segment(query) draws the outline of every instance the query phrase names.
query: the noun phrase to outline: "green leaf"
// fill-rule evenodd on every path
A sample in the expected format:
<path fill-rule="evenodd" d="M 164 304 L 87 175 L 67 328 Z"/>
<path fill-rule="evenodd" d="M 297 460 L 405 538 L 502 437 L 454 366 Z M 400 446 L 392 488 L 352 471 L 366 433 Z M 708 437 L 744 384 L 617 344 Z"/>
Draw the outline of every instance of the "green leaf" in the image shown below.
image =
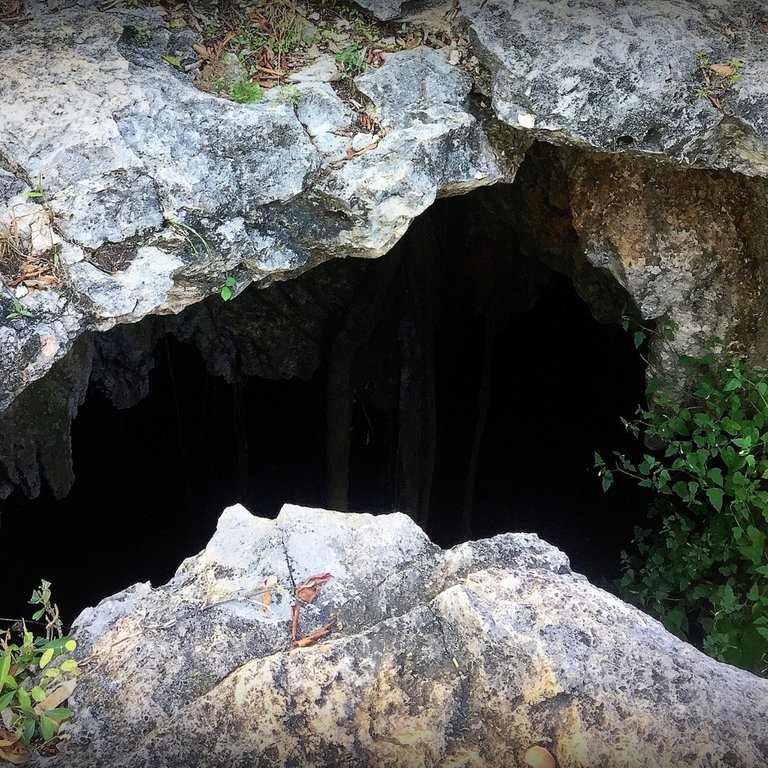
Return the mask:
<path fill-rule="evenodd" d="M 36 723 L 34 719 L 28 719 L 25 723 L 22 729 L 21 736 L 21 741 L 24 746 L 29 746 L 34 736 L 36 727 Z"/>
<path fill-rule="evenodd" d="M 164 55 L 162 58 L 168 63 L 176 68 L 181 69 L 181 64 L 178 58 L 172 55 Z"/>
<path fill-rule="evenodd" d="M 2 661 L 0 661 L 0 691 L 4 683 L 5 679 L 9 672 L 11 663 L 11 658 L 10 654 L 7 654 L 2 657 Z"/>
<path fill-rule="evenodd" d="M 692 368 L 696 367 L 700 365 L 702 361 L 700 357 L 695 357 L 684 354 L 680 356 L 679 361 L 680 365 L 685 368 Z"/>
<path fill-rule="evenodd" d="M 15 695 L 15 691 L 13 690 L 1 696 L 0 697 L 0 713 L 9 706 Z"/>
<path fill-rule="evenodd" d="M 65 640 L 64 647 L 67 652 L 72 652 L 76 649 L 77 645 L 76 641 L 70 638 L 64 638 Z"/>
<path fill-rule="evenodd" d="M 62 707 L 57 708 L 53 708 L 46 711 L 46 715 L 50 718 L 59 722 L 67 719 L 71 717 L 73 713 L 70 709 Z"/>
<path fill-rule="evenodd" d="M 19 687 L 16 691 L 17 698 L 19 702 L 19 705 L 23 711 L 28 712 L 32 712 L 31 698 L 28 692 L 24 688 Z"/>
<path fill-rule="evenodd" d="M 642 345 L 646 338 L 646 334 L 642 331 L 638 331 L 633 334 L 633 341 L 636 348 L 638 348 Z"/>
<path fill-rule="evenodd" d="M 731 583 L 729 581 L 724 588 L 720 604 L 723 611 L 727 613 L 733 612 L 738 607 L 738 600 L 736 596 Z"/>
<path fill-rule="evenodd" d="M 232 297 L 232 289 L 226 285 L 221 288 L 220 295 L 224 301 L 229 301 Z"/>
<path fill-rule="evenodd" d="M 50 741 L 56 733 L 58 728 L 58 724 L 44 714 L 40 716 L 39 723 L 41 734 L 44 742 Z"/>
<path fill-rule="evenodd" d="M 662 381 L 656 378 L 652 378 L 648 380 L 646 387 L 646 392 L 649 396 L 654 394 L 661 389 L 663 385 Z"/>
<path fill-rule="evenodd" d="M 46 691 L 39 686 L 34 686 L 30 691 L 30 695 L 35 702 L 40 702 L 44 700 L 47 696 Z"/>
<path fill-rule="evenodd" d="M 716 467 L 709 470 L 707 474 L 710 481 L 721 487 L 725 484 L 723 478 L 721 469 Z"/>
<path fill-rule="evenodd" d="M 47 648 L 43 653 L 40 659 L 39 664 L 40 669 L 45 668 L 50 662 L 53 658 L 55 652 L 53 648 Z"/>
<path fill-rule="evenodd" d="M 707 488 L 706 494 L 710 502 L 718 513 L 722 510 L 724 491 L 720 488 Z"/>
<path fill-rule="evenodd" d="M 61 671 L 67 673 L 72 672 L 76 670 L 78 666 L 77 660 L 69 659 L 61 663 Z"/>
<path fill-rule="evenodd" d="M 613 473 L 609 470 L 604 470 L 602 474 L 602 488 L 603 492 L 607 492 L 611 486 L 613 481 Z"/>

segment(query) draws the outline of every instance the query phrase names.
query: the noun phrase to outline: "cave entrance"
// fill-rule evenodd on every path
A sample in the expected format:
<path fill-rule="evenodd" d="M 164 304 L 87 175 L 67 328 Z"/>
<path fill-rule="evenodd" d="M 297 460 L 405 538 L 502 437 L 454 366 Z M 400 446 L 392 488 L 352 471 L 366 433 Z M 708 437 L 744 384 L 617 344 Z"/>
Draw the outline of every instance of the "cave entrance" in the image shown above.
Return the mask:
<path fill-rule="evenodd" d="M 0 616 L 27 615 L 25 601 L 41 576 L 54 583 L 54 595 L 66 617 L 135 581 L 166 582 L 183 558 L 203 549 L 224 506 L 240 501 L 256 515 L 275 516 L 284 502 L 379 513 L 398 509 L 410 513 L 441 546 L 508 531 L 533 531 L 567 552 L 576 568 L 604 587 L 619 574 L 619 552 L 630 544 L 633 526 L 642 520 L 645 504 L 636 491 L 604 497 L 593 467 L 594 451 L 632 450 L 620 417 L 630 418 L 643 396 L 643 363 L 619 323 L 599 323 L 575 289 L 572 233 L 560 238 L 560 254 L 532 252 L 548 238 L 525 231 L 514 218 L 525 206 L 516 191 L 489 190 L 437 202 L 415 224 L 393 251 L 376 261 L 338 260 L 327 262 L 296 279 L 249 291 L 226 305 L 217 297 L 172 318 L 150 318 L 135 326 L 121 326 L 94 340 L 101 367 L 72 427 L 75 486 L 59 501 L 46 492 L 31 501 L 17 491 L 1 505 L 5 571 L 13 581 L 3 589 Z M 131 408 L 116 408 L 107 400 L 110 357 L 140 339 L 147 345 L 148 394 Z M 580 272 L 580 294 L 599 295 L 599 275 L 591 286 Z"/>

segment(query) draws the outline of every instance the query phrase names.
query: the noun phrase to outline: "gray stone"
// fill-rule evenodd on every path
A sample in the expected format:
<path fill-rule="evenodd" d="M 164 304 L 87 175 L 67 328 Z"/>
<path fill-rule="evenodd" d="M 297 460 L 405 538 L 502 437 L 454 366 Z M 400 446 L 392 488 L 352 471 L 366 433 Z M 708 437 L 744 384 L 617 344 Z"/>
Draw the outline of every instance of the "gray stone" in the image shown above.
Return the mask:
<path fill-rule="evenodd" d="M 169 315 L 218 292 L 227 277 L 236 277 L 236 290 L 289 277 L 330 258 L 385 254 L 435 198 L 514 179 L 525 153 L 549 185 L 530 179 L 524 197 L 531 214 L 514 222 L 529 251 L 572 276 L 577 289 L 601 320 L 615 319 L 617 305 L 630 299 L 646 321 L 669 315 L 679 328 L 673 347 L 651 346 L 653 370 L 673 380 L 677 353 L 696 354 L 712 334 L 723 338 L 723 353 L 739 352 L 760 366 L 768 359 L 764 287 L 768 260 L 765 178 L 768 174 L 768 42 L 759 1 L 746 0 L 736 9 L 721 0 L 680 0 L 617 6 L 612 0 L 461 0 L 460 4 L 369 2 L 365 6 L 384 17 L 401 14 L 443 27 L 458 12 L 447 49 L 419 48 L 386 55 L 384 61 L 338 90 L 353 95 L 345 101 L 325 82 L 335 64 L 327 55 L 297 75 L 298 104 L 276 93 L 254 104 L 239 104 L 196 89 L 190 77 L 162 58 L 173 54 L 182 65 L 194 61 L 196 36 L 188 30 L 170 31 L 152 9 L 123 6 L 101 13 L 93 0 L 66 0 L 55 5 L 29 0 L 27 22 L 0 31 L 0 228 L 19 227 L 34 258 L 59 260 L 57 276 L 46 285 L 0 285 L 0 411 L 65 355 L 80 336 L 152 315 Z M 742 79 L 713 100 L 700 97 L 699 49 L 718 64 L 740 57 Z M 379 124 L 370 144 L 354 134 L 360 108 Z M 11 319 L 14 297 L 30 315 Z M 544 165 L 542 147 L 561 146 Z M 451 65 L 460 49 L 464 70 Z M 151 33 L 139 41 L 137 26 Z"/>
<path fill-rule="evenodd" d="M 348 129 L 353 119 L 353 114 L 351 109 L 341 101 L 327 82 L 311 82 L 301 82 L 296 86 L 299 96 L 296 112 L 298 118 L 311 138 L 327 133 Z"/>
<path fill-rule="evenodd" d="M 436 108 L 426 117 L 408 114 L 418 107 L 412 98 L 397 107 L 393 94 L 381 95 L 381 108 L 396 117 L 389 130 L 389 147 L 340 168 L 327 163 L 345 157 L 349 141 L 330 132 L 349 128 L 355 113 L 324 82 L 302 82 L 296 111 L 290 100 L 277 98 L 241 105 L 196 89 L 190 77 L 162 58 L 174 55 L 182 65 L 194 60 L 195 35 L 187 30 L 169 31 L 153 11 L 120 6 L 101 13 L 90 0 L 69 0 L 52 11 L 47 3 L 28 3 L 28 22 L 0 30 L 0 98 L 4 106 L 0 119 L 0 208 L 40 222 L 30 257 L 59 250 L 59 287 L 30 290 L 22 302 L 37 313 L 1 325 L 0 411 L 6 408 L 22 389 L 49 370 L 80 334 L 179 310 L 218 291 L 226 277 L 238 270 L 238 291 L 251 282 L 297 271 L 332 256 L 381 255 L 438 193 L 452 193 L 495 181 L 504 176 L 481 129 L 464 104 L 468 82 L 454 76 L 432 83 Z M 439 66 L 433 51 L 411 51 L 407 70 L 393 61 L 381 67 L 381 79 L 393 68 L 413 81 Z M 0 319 L 11 311 L 11 292 L 0 288 Z M 20 191 L 39 185 L 46 193 L 39 199 L 19 198 Z M 388 195 L 405 201 L 388 212 L 376 203 Z M 326 79 L 329 61 L 315 63 L 312 78 Z M 414 162 L 420 167 L 401 195 L 401 182 Z M 391 189 L 368 190 L 371 176 L 395 186 Z M 394 159 L 399 147 L 407 148 L 392 169 L 382 167 Z M 150 32 L 140 40 L 135 33 L 139 25 Z M 338 211 L 351 220 L 341 228 Z"/>
<path fill-rule="evenodd" d="M 736 6 L 721 0 L 661 0 L 617 5 L 613 0 L 548 0 L 532 3 L 509 0 L 460 0 L 460 8 L 468 23 L 475 53 L 492 72 L 493 109 L 499 118 L 517 129 L 524 129 L 538 139 L 612 152 L 642 152 L 684 164 L 728 169 L 751 175 L 768 174 L 768 39 L 758 23 L 764 19 L 764 4 L 758 0 L 745 0 Z M 723 113 L 697 94 L 703 84 L 697 69 L 696 51 L 703 51 L 711 63 L 726 63 L 736 56 L 744 61 L 742 80 L 722 96 Z"/>
<path fill-rule="evenodd" d="M 320 55 L 312 64 L 288 76 L 287 79 L 291 82 L 297 83 L 320 82 L 330 82 L 340 79 L 340 74 L 334 58 L 328 55 Z"/>
<path fill-rule="evenodd" d="M 275 521 L 257 518 L 239 506 L 226 509 L 205 552 L 186 560 L 168 584 L 155 590 L 138 584 L 84 611 L 75 622 L 79 658 L 89 661 L 68 706 L 75 712 L 58 756 L 34 761 L 54 768 L 97 765 L 107 768 L 343 765 L 368 766 L 456 765 L 506 768 L 518 764 L 531 745 L 544 745 L 563 767 L 716 766 L 752 768 L 768 761 L 768 682 L 708 658 L 666 632 L 661 624 L 572 573 L 565 555 L 531 534 L 508 534 L 442 551 L 406 515 L 348 515 L 286 505 Z M 290 647 L 294 589 L 312 575 L 332 574 L 311 604 L 300 603 L 297 638 L 324 627 L 329 631 L 307 647 Z"/>

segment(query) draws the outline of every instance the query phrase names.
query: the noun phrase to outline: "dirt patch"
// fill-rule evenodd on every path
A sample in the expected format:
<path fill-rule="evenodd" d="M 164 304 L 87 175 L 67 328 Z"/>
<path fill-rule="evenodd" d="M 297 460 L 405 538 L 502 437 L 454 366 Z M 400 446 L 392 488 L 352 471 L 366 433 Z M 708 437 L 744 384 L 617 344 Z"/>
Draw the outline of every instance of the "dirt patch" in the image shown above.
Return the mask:
<path fill-rule="evenodd" d="M 188 29 L 201 35 L 201 42 L 193 46 L 198 58 L 179 66 L 193 76 L 199 88 L 241 102 L 257 101 L 269 88 L 285 89 L 284 99 L 292 99 L 289 75 L 310 65 L 322 56 L 332 56 L 338 70 L 333 79 L 340 82 L 353 77 L 368 68 L 381 66 L 385 54 L 422 46 L 437 48 L 456 47 L 449 17 L 443 16 L 416 21 L 382 22 L 356 6 L 336 0 L 317 0 L 311 3 L 301 3 L 296 0 L 257 0 L 257 2 L 191 3 L 165 2 L 152 6 L 164 19 L 169 30 Z"/>

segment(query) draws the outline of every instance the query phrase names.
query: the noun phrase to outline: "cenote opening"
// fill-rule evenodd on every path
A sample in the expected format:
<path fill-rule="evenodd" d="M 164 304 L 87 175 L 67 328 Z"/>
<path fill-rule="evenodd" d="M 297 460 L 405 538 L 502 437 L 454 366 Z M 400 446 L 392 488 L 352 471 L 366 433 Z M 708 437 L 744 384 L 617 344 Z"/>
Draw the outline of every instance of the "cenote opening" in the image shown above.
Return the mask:
<path fill-rule="evenodd" d="M 49 580 L 65 619 L 138 580 L 162 585 L 184 559 L 204 548 L 224 507 L 240 501 L 256 515 L 274 517 L 284 502 L 365 512 L 407 511 L 443 546 L 509 531 L 533 531 L 568 553 L 575 568 L 603 587 L 619 574 L 619 553 L 631 543 L 633 527 L 644 519 L 644 500 L 632 486 L 604 496 L 593 466 L 594 451 L 637 450 L 619 420 L 632 415 L 644 396 L 644 367 L 630 337 L 615 323 L 598 323 L 574 287 L 574 266 L 565 258 L 579 247 L 566 227 L 559 255 L 545 249 L 546 237 L 518 226 L 514 211 L 524 208 L 518 197 L 490 191 L 439 201 L 417 221 L 392 252 L 377 260 L 332 260 L 291 281 L 249 289 L 227 305 L 217 296 L 173 318 L 152 318 L 105 333 L 94 343 L 103 363 L 71 428 L 75 486 L 59 501 L 46 491 L 32 501 L 16 491 L 0 505 L 5 583 L 1 594 L 0 616 L 30 615 L 26 601 L 41 576 Z M 134 340 L 149 346 L 149 393 L 130 407 L 116 407 L 107 380 L 124 374 L 104 372 Z M 598 274 L 586 289 L 582 269 L 581 294 L 597 294 L 609 281 Z"/>

